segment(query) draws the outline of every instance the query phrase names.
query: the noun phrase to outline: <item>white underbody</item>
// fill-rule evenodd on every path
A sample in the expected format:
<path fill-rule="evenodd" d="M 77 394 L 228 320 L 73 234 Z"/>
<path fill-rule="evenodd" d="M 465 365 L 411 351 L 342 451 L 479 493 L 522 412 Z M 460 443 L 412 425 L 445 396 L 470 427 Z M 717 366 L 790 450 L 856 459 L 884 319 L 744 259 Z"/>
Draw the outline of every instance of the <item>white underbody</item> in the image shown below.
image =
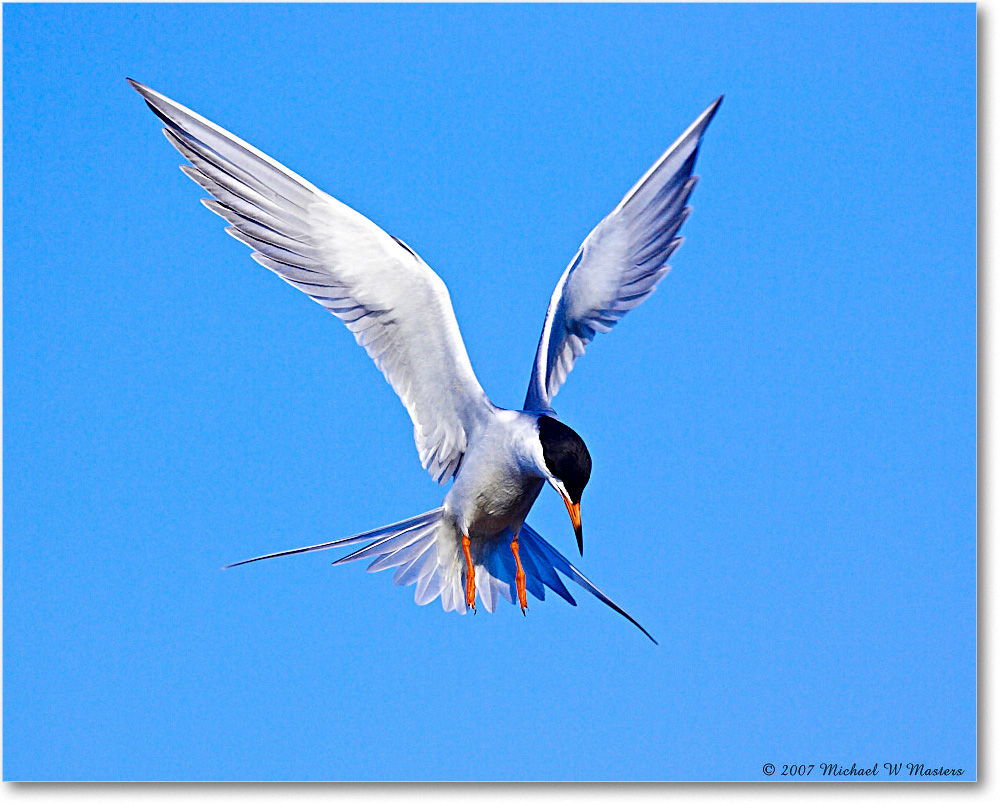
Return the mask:
<path fill-rule="evenodd" d="M 459 537 L 468 535 L 473 544 L 507 538 L 508 542 L 520 528 L 545 482 L 538 469 L 539 444 L 536 414 L 495 409 L 495 414 L 487 420 L 470 444 L 452 486 L 444 500 L 445 518 L 453 522 Z"/>
<path fill-rule="evenodd" d="M 442 602 L 446 609 L 464 610 L 465 561 L 462 546 L 462 535 L 469 536 L 471 557 L 475 566 L 477 594 L 491 612 L 499 597 L 513 601 L 513 558 L 510 542 L 522 529 L 525 519 L 545 483 L 540 467 L 544 466 L 538 434 L 538 414 L 491 407 L 491 414 L 481 419 L 444 501 L 434 537 L 437 562 L 442 578 Z"/>

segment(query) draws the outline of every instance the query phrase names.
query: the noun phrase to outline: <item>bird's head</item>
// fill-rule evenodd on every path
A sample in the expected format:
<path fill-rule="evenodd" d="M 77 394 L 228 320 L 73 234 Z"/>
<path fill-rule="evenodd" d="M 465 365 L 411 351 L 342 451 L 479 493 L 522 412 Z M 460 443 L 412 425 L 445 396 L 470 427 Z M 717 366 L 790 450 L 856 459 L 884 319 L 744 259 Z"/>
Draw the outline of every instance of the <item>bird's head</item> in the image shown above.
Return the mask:
<path fill-rule="evenodd" d="M 583 543 L 580 504 L 582 493 L 590 477 L 592 466 L 591 458 L 586 446 L 578 434 L 554 418 L 544 415 L 538 418 L 538 428 L 543 460 L 542 470 L 548 483 L 560 494 L 568 510 L 575 532 L 581 556 L 583 552 Z"/>

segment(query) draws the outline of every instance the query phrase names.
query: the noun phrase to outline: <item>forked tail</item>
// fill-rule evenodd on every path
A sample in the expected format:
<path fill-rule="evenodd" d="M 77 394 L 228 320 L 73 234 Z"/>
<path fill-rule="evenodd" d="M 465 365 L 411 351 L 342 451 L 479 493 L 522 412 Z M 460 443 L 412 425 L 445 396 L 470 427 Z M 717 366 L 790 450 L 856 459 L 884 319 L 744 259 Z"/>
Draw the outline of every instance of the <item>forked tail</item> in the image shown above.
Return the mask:
<path fill-rule="evenodd" d="M 367 543 L 356 551 L 333 563 L 340 564 L 363 559 L 373 559 L 367 571 L 374 572 L 396 567 L 393 582 L 400 586 L 416 585 L 415 600 L 418 605 L 425 605 L 440 597 L 444 610 L 465 613 L 465 566 L 460 549 L 460 536 L 443 516 L 443 507 L 381 528 L 325 543 L 268 554 L 228 565 L 227 568 L 265 559 Z M 577 604 L 559 574 L 568 578 L 634 624 L 655 644 L 656 640 L 634 619 L 599 589 L 563 556 L 528 525 L 524 524 L 519 532 L 520 557 L 526 576 L 527 591 L 540 601 L 545 599 L 545 586 L 572 605 Z M 511 604 L 516 600 L 515 581 L 516 564 L 510 549 L 510 540 L 501 538 L 492 542 L 477 544 L 474 557 L 476 589 L 486 611 L 493 612 L 501 596 Z"/>

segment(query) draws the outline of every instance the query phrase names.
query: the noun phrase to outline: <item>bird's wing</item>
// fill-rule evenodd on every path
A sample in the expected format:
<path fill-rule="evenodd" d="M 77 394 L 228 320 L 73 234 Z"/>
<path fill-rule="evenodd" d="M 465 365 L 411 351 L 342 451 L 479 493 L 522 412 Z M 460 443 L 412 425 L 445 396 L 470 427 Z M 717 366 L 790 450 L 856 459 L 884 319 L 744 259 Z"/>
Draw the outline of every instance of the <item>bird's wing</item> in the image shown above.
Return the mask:
<path fill-rule="evenodd" d="M 703 135 L 722 101 L 721 96 L 690 126 L 633 187 L 615 209 L 590 232 L 556 286 L 548 308 L 535 359 L 524 409 L 540 411 L 551 410 L 551 402 L 577 359 L 598 332 L 607 332 L 629 311 L 646 299 L 669 270 L 668 259 L 683 240 L 675 236 L 689 213 L 686 202 L 697 180 L 692 172 Z"/>
<path fill-rule="evenodd" d="M 344 322 L 401 398 L 414 424 L 414 434 L 421 462 L 435 480 L 442 483 L 456 473 L 472 432 L 490 411 L 490 404 L 475 375 L 462 340 L 447 288 L 441 278 L 410 248 L 359 214 L 253 147 L 199 115 L 130 78 L 130 82 L 165 125 L 165 136 L 190 163 L 181 170 L 214 197 L 203 203 L 231 224 L 225 231 L 253 249 L 252 258 L 313 299 Z"/>

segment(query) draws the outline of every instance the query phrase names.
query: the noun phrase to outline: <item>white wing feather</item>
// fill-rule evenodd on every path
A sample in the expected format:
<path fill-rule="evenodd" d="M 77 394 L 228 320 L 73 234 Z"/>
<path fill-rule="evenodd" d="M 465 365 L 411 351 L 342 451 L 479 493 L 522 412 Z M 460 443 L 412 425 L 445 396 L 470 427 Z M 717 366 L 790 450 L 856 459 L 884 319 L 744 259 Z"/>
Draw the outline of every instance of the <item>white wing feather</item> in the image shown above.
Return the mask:
<path fill-rule="evenodd" d="M 457 471 L 471 434 L 492 408 L 474 373 L 463 342 L 445 284 L 435 272 L 406 245 L 392 237 L 363 216 L 322 191 L 261 152 L 206 119 L 149 88 L 129 80 L 164 123 L 166 137 L 191 164 L 181 169 L 214 197 L 203 203 L 231 224 L 225 231 L 254 249 L 252 258 L 322 305 L 346 324 L 400 397 L 413 421 L 415 439 L 422 464 L 435 480 L 443 483 Z"/>
<path fill-rule="evenodd" d="M 675 235 L 691 210 L 685 204 L 698 178 L 691 175 L 703 134 L 723 98 L 719 98 L 701 115 L 640 179 L 613 211 L 592 230 L 558 282 L 548 307 L 525 403 L 525 410 L 551 411 L 551 402 L 577 359 L 598 332 L 607 332 L 628 312 L 650 295 L 670 268 L 666 262 L 683 240 Z"/>

